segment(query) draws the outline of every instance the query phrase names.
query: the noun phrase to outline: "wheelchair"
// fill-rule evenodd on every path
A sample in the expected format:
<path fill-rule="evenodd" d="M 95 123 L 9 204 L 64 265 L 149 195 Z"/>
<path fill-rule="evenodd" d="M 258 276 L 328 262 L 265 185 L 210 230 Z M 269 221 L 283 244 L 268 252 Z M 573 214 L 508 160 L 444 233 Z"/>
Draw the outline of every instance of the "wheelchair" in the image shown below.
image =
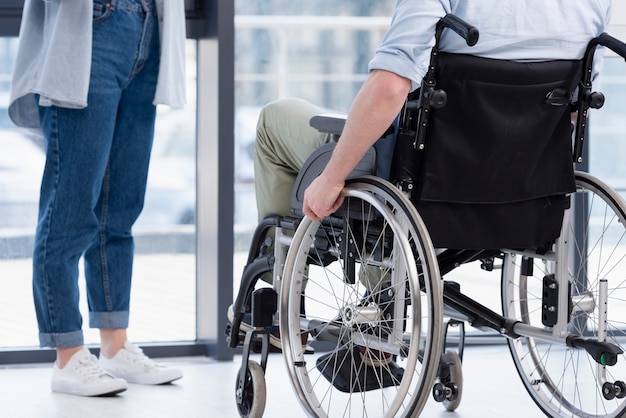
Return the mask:
<path fill-rule="evenodd" d="M 471 46 L 478 40 L 478 29 L 449 14 L 438 23 L 429 70 L 419 90 L 408 97 L 399 120 L 390 180 L 376 176 L 376 152 L 372 148 L 346 182 L 344 206 L 319 223 L 301 215 L 302 197 L 307 185 L 321 172 L 332 151 L 332 143 L 312 154 L 299 174 L 292 196 L 293 216 L 272 216 L 261 221 L 255 232 L 237 296 L 229 314 L 228 342 L 232 348 L 242 347 L 242 364 L 236 380 L 236 403 L 241 417 L 261 417 L 265 406 L 267 357 L 273 346 L 280 346 L 295 394 L 307 416 L 415 417 L 431 397 L 453 412 L 462 399 L 462 361 L 466 325 L 503 335 L 522 383 L 540 410 L 549 417 L 626 417 L 626 203 L 615 191 L 592 175 L 574 170 L 574 164 L 581 161 L 589 108 L 601 108 L 605 96 L 592 90 L 591 71 L 594 52 L 600 44 L 626 58 L 626 45 L 605 33 L 590 42 L 583 60 L 536 63 L 507 62 L 438 52 L 441 31 L 452 28 Z M 478 263 L 486 273 L 500 276 L 501 314 L 462 293 L 460 284 L 447 279 L 448 272 L 468 263 Z M 321 115 L 311 119 L 311 126 L 340 136 L 344 119 Z M 459 329 L 456 350 L 450 347 L 449 329 Z M 273 285 L 259 286 L 268 275 Z M 253 352 L 261 355 L 260 362 L 251 359 Z M 575 124 L 570 118 L 573 111 L 578 115 Z"/>

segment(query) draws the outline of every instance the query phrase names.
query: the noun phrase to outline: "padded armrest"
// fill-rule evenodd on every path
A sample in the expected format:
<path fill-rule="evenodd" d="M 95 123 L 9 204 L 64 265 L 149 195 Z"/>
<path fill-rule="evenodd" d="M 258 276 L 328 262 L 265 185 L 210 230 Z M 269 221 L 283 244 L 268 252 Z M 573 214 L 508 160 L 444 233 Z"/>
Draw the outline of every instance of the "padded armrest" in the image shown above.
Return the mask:
<path fill-rule="evenodd" d="M 310 126 L 316 129 L 321 132 L 328 133 L 339 136 L 343 131 L 346 119 L 346 115 L 332 114 L 320 114 L 312 117 L 310 121 Z"/>
<path fill-rule="evenodd" d="M 302 208 L 303 204 L 304 192 L 313 180 L 321 174 L 331 157 L 333 150 L 337 142 L 329 142 L 313 152 L 305 162 L 296 179 L 291 196 L 291 201 L 292 213 L 297 216 L 303 216 Z M 353 178 L 365 175 L 374 175 L 376 172 L 376 151 L 373 147 L 368 150 L 364 156 L 347 178 Z"/>
<path fill-rule="evenodd" d="M 342 134 L 345 124 L 347 116 L 338 114 L 321 114 L 313 116 L 310 120 L 310 126 L 324 133 L 329 133 L 338 137 Z M 395 129 L 392 124 L 385 132 L 382 137 L 384 137 L 394 133 Z"/>

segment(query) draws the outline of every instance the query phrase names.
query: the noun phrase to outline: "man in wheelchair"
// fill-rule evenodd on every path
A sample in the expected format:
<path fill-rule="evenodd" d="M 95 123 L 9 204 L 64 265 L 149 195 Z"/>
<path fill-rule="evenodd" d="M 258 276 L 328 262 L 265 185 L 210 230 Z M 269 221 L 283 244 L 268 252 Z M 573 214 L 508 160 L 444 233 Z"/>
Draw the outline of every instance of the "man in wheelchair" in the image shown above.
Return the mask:
<path fill-rule="evenodd" d="M 513 269 L 515 253 L 520 253 L 524 267 L 517 271 L 520 277 L 531 277 L 533 256 L 562 254 L 553 249 L 560 237 L 564 214 L 573 202 L 570 198 L 586 180 L 574 176 L 572 160 L 572 114 L 579 128 L 585 127 L 588 107 L 601 107 L 589 89 L 601 66 L 603 50 L 589 44 L 607 29 L 611 10 L 611 0 L 555 0 L 548 2 L 529 0 L 397 0 L 391 25 L 369 65 L 370 74 L 360 90 L 343 125 L 322 127 L 311 120 L 327 111 L 301 99 L 281 99 L 264 106 L 258 122 L 255 149 L 255 183 L 259 221 L 276 216 L 286 219 L 306 215 L 310 238 L 296 233 L 294 241 L 302 240 L 305 257 L 287 259 L 287 268 L 306 276 L 316 254 L 320 235 L 331 236 L 344 260 L 343 273 L 348 284 L 362 282 L 366 290 L 335 318 L 325 322 L 312 320 L 300 327 L 281 317 L 281 330 L 290 329 L 305 341 L 309 334 L 319 338 L 322 327 L 339 332 L 341 322 L 362 333 L 354 355 L 348 349 L 318 359 L 310 370 L 301 354 L 288 353 L 294 364 L 289 366 L 297 392 L 309 414 L 322 416 L 331 410 L 331 401 L 316 399 L 314 378 L 309 376 L 315 368 L 340 391 L 349 393 L 393 386 L 416 397 L 404 406 L 383 407 L 385 417 L 407 408 L 405 414 L 419 413 L 426 399 L 420 394 L 438 372 L 422 370 L 407 380 L 402 376 L 428 361 L 431 350 L 440 350 L 441 340 L 421 346 L 413 358 L 401 367 L 395 365 L 396 358 L 411 358 L 406 328 L 397 345 L 383 343 L 364 349 L 377 333 L 388 337 L 395 332 L 390 320 L 375 328 L 363 325 L 373 317 L 391 318 L 399 312 L 412 310 L 420 303 L 408 296 L 398 304 L 397 293 L 437 293 L 437 279 L 431 284 L 423 277 L 447 273 L 460 262 L 454 257 L 449 269 L 442 262 L 446 256 L 472 250 L 466 261 L 481 260 L 488 270 L 493 268 L 493 253 Z M 552 291 L 554 272 L 543 278 L 542 322 L 555 336 L 525 328 L 532 313 L 504 306 L 505 313 L 520 318 L 508 319 L 485 309 L 486 319 L 471 315 L 462 296 L 445 297 L 459 292 L 446 283 L 443 298 L 472 325 L 490 327 L 513 339 L 527 334 L 551 341 L 567 334 L 568 325 L 551 318 L 552 300 L 562 298 L 566 291 Z M 521 359 L 516 364 L 530 394 L 546 415 L 560 416 L 561 403 L 552 399 L 569 395 L 536 364 L 525 376 Z M 349 214 L 360 224 L 369 226 L 381 218 L 391 218 L 372 239 L 369 234 L 361 254 L 352 257 L 343 231 L 348 228 L 353 237 L 365 233 L 333 215 L 360 199 L 367 201 Z M 416 208 L 378 181 L 358 183 L 376 195 L 376 200 L 361 196 L 347 181 L 362 168 L 372 148 L 376 150 L 371 174 L 391 181 Z M 400 250 L 403 268 L 387 269 L 387 245 L 365 257 L 364 253 L 392 236 L 410 243 Z M 281 295 L 281 302 L 303 318 L 305 291 L 314 286 L 305 279 L 292 294 Z M 569 322 L 585 308 L 572 308 L 572 304 L 597 308 L 588 292 L 579 291 L 559 311 Z M 423 218 L 435 248 L 442 249 L 430 267 L 428 251 L 415 250 L 422 226 L 419 217 Z M 606 378 L 604 370 L 594 374 L 607 400 L 626 390 L 624 383 Z M 306 160 L 327 144 L 336 143 L 312 177 L 301 174 L 313 164 Z M 457 386 L 439 386 L 446 407 L 452 411 L 458 404 Z M 393 284 L 397 270 L 420 277 L 414 283 Z M 609 350 L 585 347 L 597 363 L 603 363 Z M 577 399 L 565 408 L 575 416 L 587 416 Z M 424 302 L 434 317 L 440 316 L 435 298 Z M 568 347 L 581 347 L 588 343 L 574 336 L 567 338 Z M 526 342 L 536 363 L 541 365 L 532 336 Z M 360 369 L 355 382 L 337 372 L 351 373 L 350 367 Z M 539 395 L 534 386 L 546 384 L 548 395 Z M 442 31 L 441 22 L 453 14 L 449 29 Z M 406 237 L 396 224 L 412 224 Z M 290 341 L 286 351 L 296 352 L 300 343 Z M 514 360 L 524 357 L 511 344 Z M 443 324 L 433 321 L 427 329 L 441 328 Z M 621 416 L 626 407 L 618 406 L 614 416 Z M 468 139 L 465 146 L 455 142 L 460 136 Z M 504 289 L 503 300 L 515 291 Z M 419 325 L 413 325 L 413 334 L 419 334 Z M 526 289 L 525 283 L 508 286 Z M 406 210 L 408 217 L 395 215 Z M 347 335 L 337 339 L 346 344 Z M 359 260 L 363 267 L 355 273 Z M 368 215 L 374 207 L 377 215 Z"/>
<path fill-rule="evenodd" d="M 534 3 L 530 1 L 437 1 L 398 1 L 390 28 L 369 65 L 370 75 L 355 99 L 339 142 L 326 169 L 310 186 L 304 202 L 304 213 L 317 221 L 334 212 L 340 204 L 345 179 L 365 154 L 384 134 L 400 113 L 409 92 L 418 89 L 427 72 L 437 21 L 447 13 L 451 13 L 480 29 L 480 41 L 471 48 L 462 38 L 448 30 L 441 35 L 440 51 L 461 54 L 467 54 L 503 60 L 538 61 L 581 58 L 590 39 L 605 31 L 608 25 L 610 2 L 564 2 Z M 255 160 L 255 174 L 259 219 L 270 214 L 289 214 L 291 209 L 289 197 L 297 174 L 308 156 L 320 146 L 333 140 L 333 135 L 320 133 L 309 126 L 311 116 L 329 111 L 298 100 L 286 99 L 271 103 L 263 109 L 258 123 Z M 596 59 L 596 69 L 600 66 L 602 60 Z"/>

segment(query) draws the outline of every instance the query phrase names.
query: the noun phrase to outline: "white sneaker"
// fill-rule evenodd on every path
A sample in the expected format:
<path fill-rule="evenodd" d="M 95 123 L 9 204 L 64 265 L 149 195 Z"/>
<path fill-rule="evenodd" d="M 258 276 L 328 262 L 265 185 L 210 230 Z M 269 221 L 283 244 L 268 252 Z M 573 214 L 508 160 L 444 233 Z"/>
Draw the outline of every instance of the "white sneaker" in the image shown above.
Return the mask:
<path fill-rule="evenodd" d="M 153 385 L 169 383 L 175 380 L 182 378 L 183 374 L 181 370 L 164 366 L 157 363 L 146 356 L 140 348 L 127 341 L 123 348 L 111 359 L 106 358 L 101 352 L 99 360 L 101 367 L 115 376 L 124 379 L 130 383 Z"/>
<path fill-rule="evenodd" d="M 116 378 L 101 369 L 98 364 L 96 357 L 84 346 L 80 351 L 76 352 L 62 369 L 58 367 L 57 363 L 54 364 L 51 383 L 51 388 L 53 392 L 65 393 L 83 396 L 98 396 L 113 395 L 127 390 L 127 382 L 122 379 Z"/>

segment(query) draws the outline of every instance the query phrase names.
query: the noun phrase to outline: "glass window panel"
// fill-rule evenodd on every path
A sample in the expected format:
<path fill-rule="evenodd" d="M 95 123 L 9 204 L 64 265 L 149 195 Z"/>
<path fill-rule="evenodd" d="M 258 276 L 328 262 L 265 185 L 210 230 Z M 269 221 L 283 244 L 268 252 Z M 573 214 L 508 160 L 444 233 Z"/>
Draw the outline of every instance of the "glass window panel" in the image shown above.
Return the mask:
<path fill-rule="evenodd" d="M 255 128 L 259 112 L 263 105 L 278 98 L 290 96 L 303 98 L 337 112 L 346 113 L 367 74 L 367 65 L 387 28 L 393 7 L 393 2 L 354 0 L 334 1 L 238 0 L 236 4 L 235 39 L 235 99 L 236 103 L 235 126 L 235 238 L 236 252 L 247 251 L 251 234 L 257 222 L 255 206 L 253 161 Z M 241 278 L 235 273 L 235 284 Z M 241 267 L 235 265 L 235 272 Z"/>
<path fill-rule="evenodd" d="M 624 132 L 626 132 L 626 109 L 624 105 L 626 101 L 626 85 L 625 64 L 622 58 L 614 56 L 608 56 L 604 59 L 602 71 L 599 78 L 599 83 L 594 84 L 594 90 L 603 92 L 605 96 L 605 104 L 600 110 L 590 110 L 589 125 L 590 130 L 589 143 L 589 171 L 618 190 L 624 195 L 626 188 L 626 143 L 624 139 Z"/>

